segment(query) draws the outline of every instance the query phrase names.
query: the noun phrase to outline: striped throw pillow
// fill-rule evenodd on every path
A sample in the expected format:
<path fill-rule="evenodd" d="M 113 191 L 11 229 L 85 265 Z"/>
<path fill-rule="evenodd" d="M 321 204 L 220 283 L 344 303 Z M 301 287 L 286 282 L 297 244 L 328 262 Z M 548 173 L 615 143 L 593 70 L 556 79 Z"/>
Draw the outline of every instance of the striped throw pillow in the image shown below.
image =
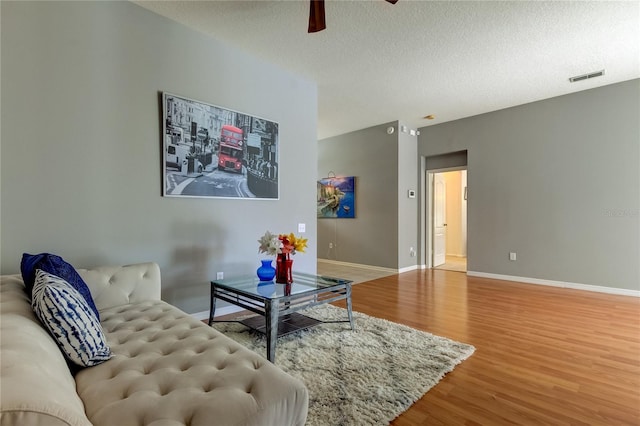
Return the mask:
<path fill-rule="evenodd" d="M 86 367 L 99 364 L 111 358 L 111 351 L 107 343 L 99 321 L 81 294 L 61 278 L 38 269 L 36 275 L 32 296 L 32 307 L 37 316 L 54 338 L 65 356 L 72 362 L 80 366 Z"/>

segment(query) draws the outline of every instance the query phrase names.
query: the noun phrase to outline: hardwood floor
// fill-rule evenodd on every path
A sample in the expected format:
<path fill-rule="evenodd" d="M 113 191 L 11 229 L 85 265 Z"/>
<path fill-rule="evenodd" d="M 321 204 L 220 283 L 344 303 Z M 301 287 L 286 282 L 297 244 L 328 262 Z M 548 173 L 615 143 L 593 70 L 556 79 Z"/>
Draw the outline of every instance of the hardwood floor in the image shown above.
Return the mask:
<path fill-rule="evenodd" d="M 640 425 L 640 298 L 629 297 L 471 277 L 463 273 L 437 270 L 422 270 L 384 277 L 353 286 L 353 309 L 476 346 L 476 352 L 449 374 L 406 412 L 393 421 L 392 425 L 488 425 L 512 424 L 529 425 Z"/>
<path fill-rule="evenodd" d="M 467 272 L 467 258 L 465 257 L 454 256 L 446 255 L 445 259 L 445 263 L 434 268 L 433 269 L 453 271 L 460 272 Z"/>
<path fill-rule="evenodd" d="M 355 284 L 391 275 L 395 275 L 396 273 L 389 270 L 387 271 L 366 267 L 365 265 L 359 266 L 334 264 L 332 263 L 322 261 L 318 261 L 317 266 L 317 274 L 332 277 L 338 277 L 350 280 Z"/>

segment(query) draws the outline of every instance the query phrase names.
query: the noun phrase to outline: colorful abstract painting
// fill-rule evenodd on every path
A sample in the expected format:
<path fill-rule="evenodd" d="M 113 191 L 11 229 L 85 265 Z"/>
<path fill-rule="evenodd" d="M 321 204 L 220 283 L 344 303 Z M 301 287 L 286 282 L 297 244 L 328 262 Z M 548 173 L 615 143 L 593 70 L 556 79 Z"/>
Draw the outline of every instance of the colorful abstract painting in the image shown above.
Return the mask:
<path fill-rule="evenodd" d="M 321 179 L 317 182 L 317 218 L 355 218 L 355 177 L 351 176 L 349 177 L 329 177 Z"/>

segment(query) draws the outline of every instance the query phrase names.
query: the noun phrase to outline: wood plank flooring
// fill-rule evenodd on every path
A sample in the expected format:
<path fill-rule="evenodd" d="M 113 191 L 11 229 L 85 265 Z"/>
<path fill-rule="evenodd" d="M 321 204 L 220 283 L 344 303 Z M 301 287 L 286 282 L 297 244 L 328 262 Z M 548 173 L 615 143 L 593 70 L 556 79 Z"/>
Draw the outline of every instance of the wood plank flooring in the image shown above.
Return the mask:
<path fill-rule="evenodd" d="M 388 276 L 353 286 L 353 309 L 476 346 L 476 352 L 460 365 L 407 411 L 393 421 L 391 425 L 494 425 L 509 424 L 534 425 L 640 425 L 640 299 L 636 298 L 470 277 L 463 273 L 437 270 L 423 270 Z"/>
<path fill-rule="evenodd" d="M 317 261 L 317 274 L 332 277 L 338 277 L 350 280 L 355 284 L 391 275 L 396 275 L 396 273 L 390 270 L 387 271 L 370 268 L 365 265 L 344 265 L 331 263 L 323 261 Z"/>
<path fill-rule="evenodd" d="M 445 263 L 432 269 L 443 270 L 453 271 L 460 272 L 467 272 L 467 257 L 460 257 L 456 256 L 446 255 L 445 258 Z"/>

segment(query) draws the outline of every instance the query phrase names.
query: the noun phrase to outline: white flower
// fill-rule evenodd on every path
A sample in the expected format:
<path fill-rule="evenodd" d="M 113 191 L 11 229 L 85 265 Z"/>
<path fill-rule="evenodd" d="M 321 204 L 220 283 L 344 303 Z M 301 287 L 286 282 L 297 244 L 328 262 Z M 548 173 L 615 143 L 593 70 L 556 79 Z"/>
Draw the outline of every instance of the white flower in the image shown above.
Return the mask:
<path fill-rule="evenodd" d="M 277 235 L 272 234 L 267 230 L 266 233 L 257 241 L 260 243 L 259 250 L 260 253 L 266 253 L 269 255 L 276 255 L 281 245 Z"/>

